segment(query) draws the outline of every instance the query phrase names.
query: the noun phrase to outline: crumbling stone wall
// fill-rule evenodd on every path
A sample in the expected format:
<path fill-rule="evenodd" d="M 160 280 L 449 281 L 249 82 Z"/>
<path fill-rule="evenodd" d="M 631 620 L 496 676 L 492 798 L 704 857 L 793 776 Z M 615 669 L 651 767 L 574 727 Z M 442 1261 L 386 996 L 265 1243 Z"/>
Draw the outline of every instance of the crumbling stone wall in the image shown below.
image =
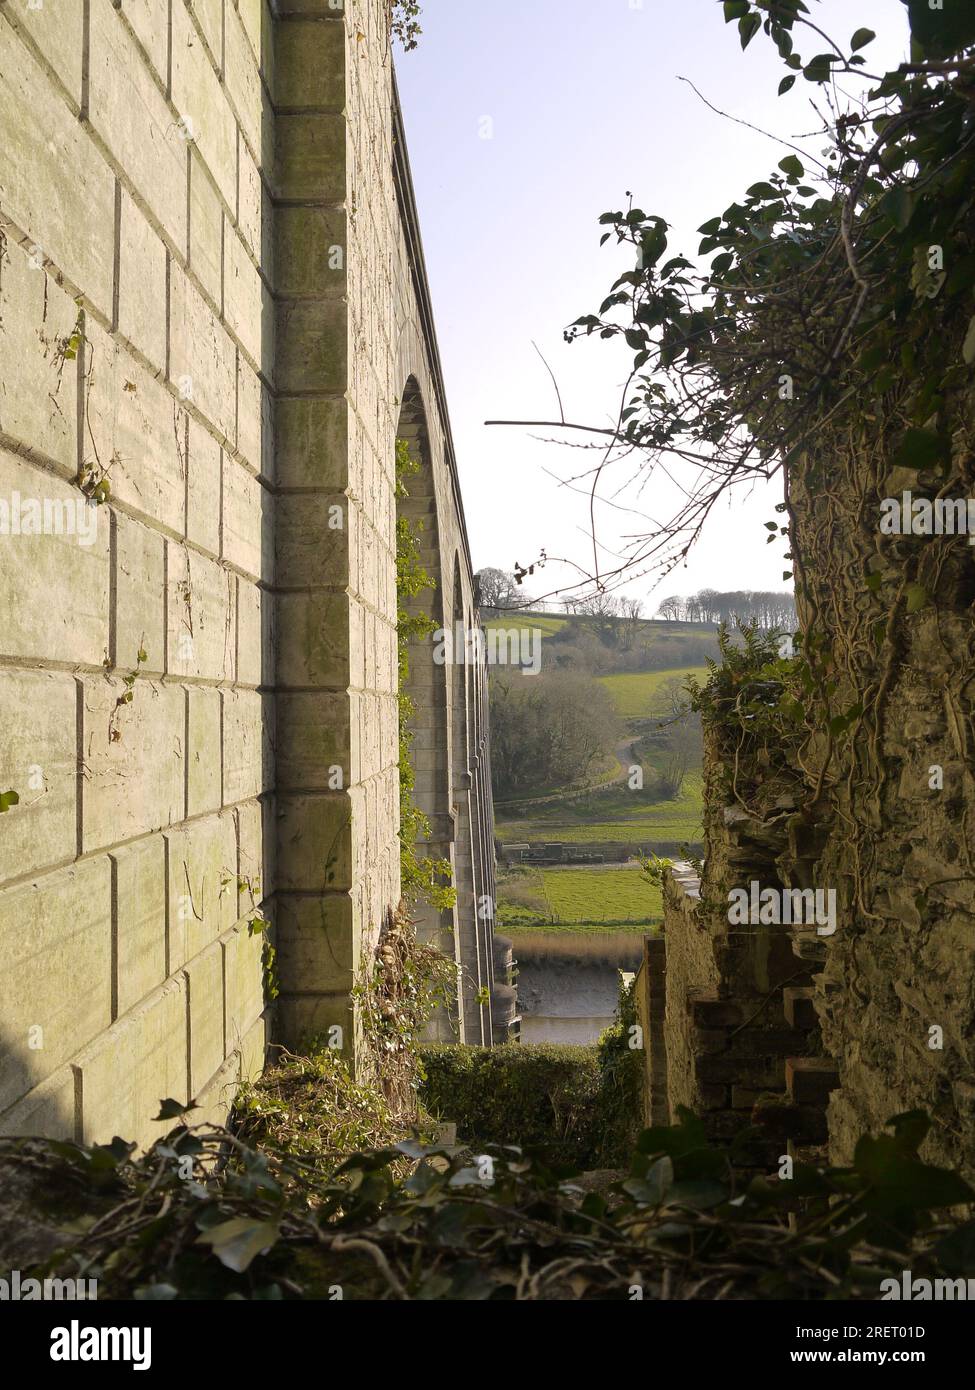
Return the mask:
<path fill-rule="evenodd" d="M 417 232 L 404 211 L 405 151 L 394 148 L 392 59 L 381 1 L 286 0 L 272 9 L 262 0 L 0 0 L 0 491 L 10 534 L 0 535 L 0 790 L 20 797 L 0 820 L 0 1131 L 149 1140 L 160 1098 L 199 1101 L 202 1115 L 223 1113 L 239 1078 L 261 1069 L 270 1030 L 293 1045 L 338 1023 L 352 1046 L 349 991 L 356 966 L 398 897 L 393 445 L 410 380 L 424 406 L 441 551 L 437 577 L 446 594 L 458 570 L 466 623 L 478 616 Z M 266 1008 L 259 913 L 277 944 L 278 1009 Z M 490 819 L 490 787 L 476 777 L 476 817 Z M 487 721 L 472 713 L 471 752 L 483 754 Z M 40 509 L 40 528 L 10 520 L 32 498 Z M 490 960 L 490 920 L 479 938 Z"/>
<path fill-rule="evenodd" d="M 975 878 L 973 818 L 975 803 L 975 621 L 975 562 L 967 536 L 885 535 L 879 530 L 882 498 L 972 496 L 975 482 L 971 389 L 945 390 L 945 431 L 952 448 L 943 466 L 920 472 L 893 463 L 903 432 L 901 406 L 892 400 L 859 430 L 833 439 L 798 469 L 792 496 L 800 561 L 799 610 L 803 628 L 823 632 L 837 686 L 834 708 L 863 705 L 849 735 L 832 742 L 823 734 L 810 745 L 806 762 L 809 785 L 822 784 L 821 799 L 809 821 L 796 822 L 789 856 L 811 855 L 810 869 L 819 883 L 836 887 L 840 905 L 839 928 L 829 944 L 815 996 L 825 1044 L 840 1073 L 829 1111 L 831 1146 L 837 1160 L 846 1161 L 859 1134 L 908 1109 L 924 1108 L 934 1121 L 924 1152 L 936 1161 L 975 1166 Z M 945 324 L 953 360 L 960 363 L 965 322 Z"/>

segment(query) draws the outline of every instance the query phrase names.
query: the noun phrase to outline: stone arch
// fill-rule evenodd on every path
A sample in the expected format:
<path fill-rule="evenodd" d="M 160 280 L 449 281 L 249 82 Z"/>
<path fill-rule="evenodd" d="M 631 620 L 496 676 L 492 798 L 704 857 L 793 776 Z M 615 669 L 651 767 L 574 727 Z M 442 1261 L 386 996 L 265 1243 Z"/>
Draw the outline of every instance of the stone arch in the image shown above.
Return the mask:
<path fill-rule="evenodd" d="M 448 712 L 450 667 L 437 657 L 446 617 L 441 568 L 439 508 L 427 417 L 420 389 L 415 377 L 410 377 L 404 390 L 396 437 L 406 443 L 419 469 L 403 481 L 403 494 L 396 499 L 396 524 L 406 520 L 417 541 L 420 563 L 435 583 L 405 604 L 407 613 L 426 616 L 435 631 L 409 644 L 407 656 L 408 674 L 405 688 L 411 707 L 408 724 L 414 781 L 413 799 L 429 825 L 429 836 L 418 841 L 417 854 L 454 862 L 454 821 L 450 791 Z M 421 901 L 413 909 L 418 937 L 459 958 L 456 910 L 440 910 Z M 435 1019 L 431 1031 L 446 1040 L 457 1035 L 447 1015 Z"/>

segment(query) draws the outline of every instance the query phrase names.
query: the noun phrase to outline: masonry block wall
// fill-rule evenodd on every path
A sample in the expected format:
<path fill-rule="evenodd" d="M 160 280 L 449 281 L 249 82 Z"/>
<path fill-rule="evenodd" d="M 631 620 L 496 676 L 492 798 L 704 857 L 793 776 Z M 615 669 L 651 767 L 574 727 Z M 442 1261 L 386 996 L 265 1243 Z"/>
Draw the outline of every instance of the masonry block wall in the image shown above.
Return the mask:
<path fill-rule="evenodd" d="M 325 0 L 0 0 L 0 791 L 20 798 L 0 819 L 0 1132 L 152 1139 L 159 1099 L 198 1100 L 203 1114 L 223 1114 L 238 1080 L 261 1070 L 270 1033 L 295 1045 L 350 1018 L 352 974 L 399 898 L 394 444 L 408 391 L 423 412 L 429 492 L 438 519 L 435 573 L 445 595 L 459 571 L 465 623 L 477 624 L 476 604 L 405 154 L 395 143 L 392 59 L 381 0 L 339 8 Z M 449 761 L 453 710 L 447 690 L 436 735 L 449 823 L 462 772 Z M 264 1004 L 261 916 L 276 935 L 281 993 L 276 1016 Z M 476 807 L 481 883 L 492 882 L 490 789 L 480 780 Z M 486 741 L 486 720 L 470 699 L 472 780 Z M 474 901 L 459 905 L 451 936 L 460 945 Z M 491 915 L 477 937 L 477 960 L 491 960 Z"/>
<path fill-rule="evenodd" d="M 310 1034 L 356 1031 L 348 997 L 353 978 L 399 898 L 396 594 L 396 439 L 405 438 L 420 466 L 402 510 L 418 530 L 422 560 L 437 586 L 424 602 L 438 629 L 457 607 L 468 629 L 479 621 L 404 140 L 400 129 L 385 2 L 350 0 L 344 10 L 326 0 L 284 0 L 275 30 L 277 172 L 272 189 L 276 255 L 277 521 L 276 624 L 278 644 L 279 935 L 282 1033 L 293 1045 Z M 493 882 L 493 827 L 489 786 L 477 783 L 476 819 L 492 825 L 490 842 L 478 835 L 475 875 L 464 807 L 488 730 L 474 703 L 474 678 L 457 683 L 453 666 L 435 661 L 430 639 L 410 654 L 416 799 L 430 821 L 430 839 L 419 850 L 454 864 L 459 903 L 451 913 L 420 909 L 419 929 L 459 961 L 458 1016 L 441 1021 L 446 1032 L 465 1041 L 491 1042 L 490 1006 L 476 1003 L 478 986 L 491 987 L 493 909 L 479 916 L 475 884 Z"/>
<path fill-rule="evenodd" d="M 151 1137 L 160 1098 L 199 1099 L 204 1113 L 218 1113 L 239 1077 L 261 1069 L 266 1043 L 260 936 L 247 930 L 267 890 L 265 825 L 273 779 L 268 725 L 271 442 L 262 169 L 268 160 L 261 4 L 218 0 L 2 0 L 0 18 L 0 783 L 20 796 L 0 827 L 1 1129 L 7 1133 L 60 1132 L 86 1140 Z"/>

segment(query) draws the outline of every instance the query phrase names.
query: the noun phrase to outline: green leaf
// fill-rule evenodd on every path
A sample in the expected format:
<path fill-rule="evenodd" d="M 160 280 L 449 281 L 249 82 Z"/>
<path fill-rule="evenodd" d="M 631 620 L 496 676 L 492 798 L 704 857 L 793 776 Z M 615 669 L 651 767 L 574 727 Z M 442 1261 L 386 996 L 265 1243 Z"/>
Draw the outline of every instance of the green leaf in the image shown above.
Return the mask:
<path fill-rule="evenodd" d="M 835 55 L 829 54 L 821 54 L 813 58 L 803 69 L 803 75 L 808 82 L 822 83 L 828 81 L 831 74 L 833 60 Z"/>
<path fill-rule="evenodd" d="M 279 1225 L 275 1222 L 259 1222 L 246 1218 L 234 1218 L 198 1236 L 197 1243 L 210 1245 L 215 1255 L 225 1267 L 237 1273 L 243 1273 L 257 1256 L 274 1245 L 279 1235 Z"/>
<path fill-rule="evenodd" d="M 929 595 L 926 589 L 920 583 L 913 583 L 907 587 L 906 593 L 907 601 L 907 610 L 909 614 L 919 611 L 929 603 Z"/>
<path fill-rule="evenodd" d="M 155 1121 L 164 1121 L 181 1117 L 194 1107 L 182 1104 L 171 1097 L 160 1102 L 160 1111 L 155 1117 Z"/>
<path fill-rule="evenodd" d="M 943 9 L 932 10 L 929 0 L 902 0 L 908 7 L 912 40 L 919 45 L 925 56 L 936 58 L 947 58 L 975 42 L 975 9 L 963 0 L 948 0 Z"/>
<path fill-rule="evenodd" d="M 749 0 L 724 0 L 723 10 L 725 23 L 730 23 L 747 15 L 750 9 Z"/>
<path fill-rule="evenodd" d="M 851 41 L 851 51 L 855 52 L 869 44 L 876 36 L 875 32 L 867 28 L 860 28 L 853 35 Z"/>
<path fill-rule="evenodd" d="M 790 176 L 801 178 L 804 174 L 804 167 L 802 163 L 796 155 L 792 154 L 787 156 L 779 162 L 778 168 Z"/>
<path fill-rule="evenodd" d="M 13 790 L 9 790 L 0 794 L 0 813 L 6 813 L 10 807 L 19 804 L 19 796 L 17 792 Z"/>
<path fill-rule="evenodd" d="M 790 74 L 781 80 L 778 87 L 778 94 L 781 95 L 790 90 L 795 83 L 797 79 L 794 74 Z"/>
<path fill-rule="evenodd" d="M 779 191 L 771 184 L 765 181 L 760 181 L 750 186 L 747 190 L 747 194 L 752 197 L 760 199 L 778 198 L 780 195 Z"/>
<path fill-rule="evenodd" d="M 745 50 L 761 26 L 762 21 L 760 15 L 756 13 L 748 13 L 739 20 L 739 32 L 742 51 Z"/>
<path fill-rule="evenodd" d="M 919 470 L 924 469 L 942 461 L 947 453 L 947 445 L 943 437 L 933 430 L 917 427 L 911 427 L 906 432 L 894 456 L 893 462 L 896 466 Z"/>

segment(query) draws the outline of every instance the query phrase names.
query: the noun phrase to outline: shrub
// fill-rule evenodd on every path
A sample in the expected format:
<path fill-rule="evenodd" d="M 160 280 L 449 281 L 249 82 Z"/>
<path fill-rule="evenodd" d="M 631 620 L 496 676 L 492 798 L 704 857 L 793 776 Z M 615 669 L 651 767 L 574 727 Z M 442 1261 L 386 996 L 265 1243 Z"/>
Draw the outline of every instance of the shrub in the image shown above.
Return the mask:
<path fill-rule="evenodd" d="M 473 1145 L 515 1144 L 550 1164 L 565 1164 L 584 1169 L 622 1164 L 640 1126 L 639 1078 L 628 1058 L 622 1058 L 620 1038 L 628 1025 L 620 1024 L 606 1032 L 597 1047 L 550 1044 L 511 1044 L 491 1049 L 437 1044 L 424 1047 L 422 1057 L 427 1079 L 421 1085 L 421 1101 L 434 1116 L 457 1124 L 459 1137 Z"/>

